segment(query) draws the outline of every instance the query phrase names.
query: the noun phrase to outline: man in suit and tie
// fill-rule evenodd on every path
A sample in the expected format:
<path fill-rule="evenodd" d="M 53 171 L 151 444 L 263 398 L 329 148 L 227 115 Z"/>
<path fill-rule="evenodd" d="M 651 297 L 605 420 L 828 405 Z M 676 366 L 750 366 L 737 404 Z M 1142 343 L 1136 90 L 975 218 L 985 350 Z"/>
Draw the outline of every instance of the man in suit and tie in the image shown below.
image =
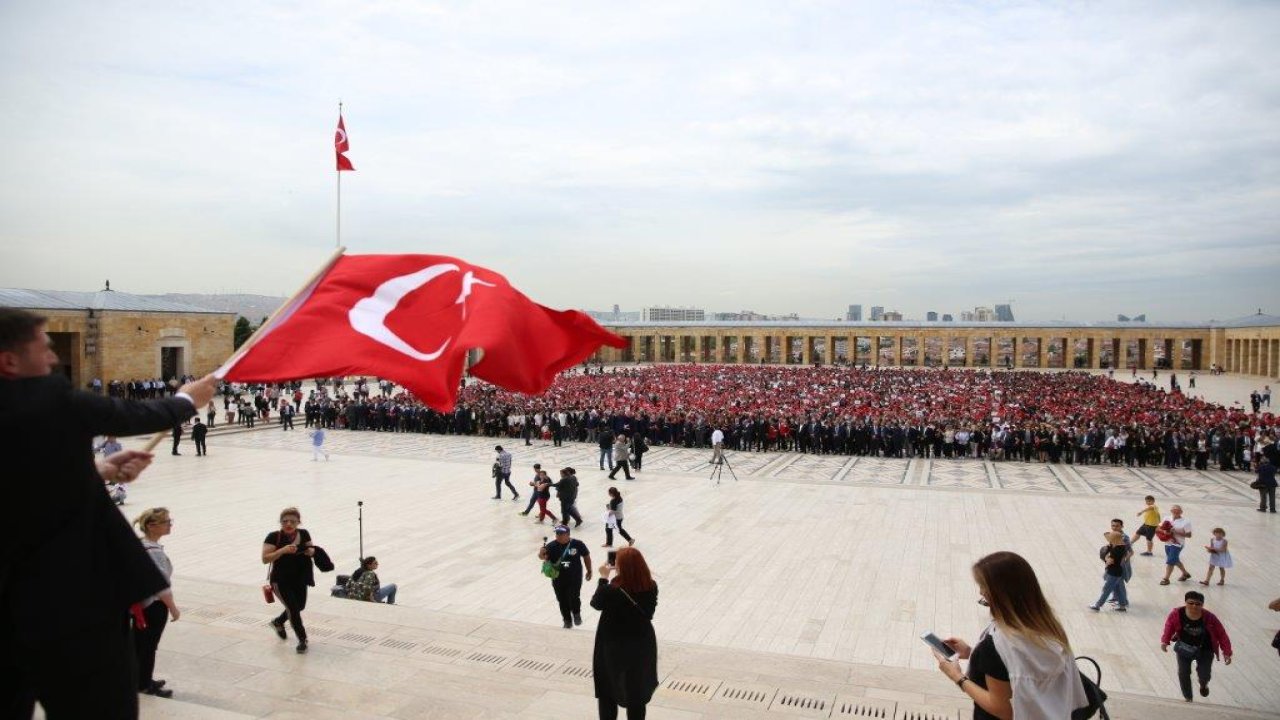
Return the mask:
<path fill-rule="evenodd" d="M 136 719 L 138 691 L 132 637 L 126 619 L 129 606 L 168 587 L 125 519 L 103 491 L 103 481 L 130 482 L 150 463 L 151 454 L 125 450 L 95 463 L 91 439 L 96 435 L 131 435 L 161 431 L 183 422 L 213 397 L 213 377 L 185 384 L 175 396 L 149 401 L 131 401 L 74 389 L 64 376 L 51 374 L 58 361 L 45 328 L 45 318 L 26 311 L 0 307 L 0 457 L 5 457 L 5 476 L 27 480 L 7 484 L 8 498 L 0 525 L 0 718 L 29 718 L 38 699 L 49 720 L 65 718 Z"/>
<path fill-rule="evenodd" d="M 194 424 L 191 433 L 193 442 L 194 442 L 197 456 L 203 456 L 207 455 L 206 439 L 209 427 L 202 423 L 199 417 L 194 420 Z"/>

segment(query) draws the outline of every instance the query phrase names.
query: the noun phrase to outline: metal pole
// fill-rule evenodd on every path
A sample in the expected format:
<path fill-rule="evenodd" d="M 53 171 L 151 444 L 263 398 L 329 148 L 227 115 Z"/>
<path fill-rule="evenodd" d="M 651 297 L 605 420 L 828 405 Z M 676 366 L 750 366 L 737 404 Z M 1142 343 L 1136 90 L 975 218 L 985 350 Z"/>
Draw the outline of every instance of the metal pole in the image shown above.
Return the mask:
<path fill-rule="evenodd" d="M 363 547 L 363 502 L 358 500 L 357 502 L 358 508 L 358 536 L 359 556 L 362 562 L 364 558 Z"/>

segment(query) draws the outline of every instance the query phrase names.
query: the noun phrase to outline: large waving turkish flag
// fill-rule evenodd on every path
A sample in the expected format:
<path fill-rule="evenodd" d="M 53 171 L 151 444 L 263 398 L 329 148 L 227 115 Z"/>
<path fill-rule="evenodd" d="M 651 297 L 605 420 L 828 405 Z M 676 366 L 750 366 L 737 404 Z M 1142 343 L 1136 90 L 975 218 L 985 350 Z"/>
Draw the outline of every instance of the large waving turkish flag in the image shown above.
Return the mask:
<path fill-rule="evenodd" d="M 533 302 L 496 272 L 451 257 L 430 255 L 343 255 L 294 299 L 247 345 L 214 374 L 229 381 L 276 382 L 315 377 L 370 375 L 395 380 L 433 408 L 446 412 L 454 407 L 468 349 L 482 348 L 484 357 L 470 369 L 473 375 L 507 389 L 528 394 L 539 394 L 551 384 L 557 373 L 586 359 L 602 345 L 626 347 L 626 340 L 607 331 L 581 311 L 556 311 Z"/>

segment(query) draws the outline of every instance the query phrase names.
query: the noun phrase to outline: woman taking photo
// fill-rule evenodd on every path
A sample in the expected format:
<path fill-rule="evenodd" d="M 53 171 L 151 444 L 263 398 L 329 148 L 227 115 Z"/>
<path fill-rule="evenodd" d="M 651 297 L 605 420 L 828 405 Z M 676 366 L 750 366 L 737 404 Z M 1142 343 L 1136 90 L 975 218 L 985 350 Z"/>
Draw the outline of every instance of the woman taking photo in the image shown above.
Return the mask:
<path fill-rule="evenodd" d="M 153 674 L 157 649 L 168 620 L 177 621 L 181 615 L 169 588 L 159 594 L 142 601 L 142 617 L 145 621 L 145 626 L 135 621 L 135 632 L 134 637 L 138 671 L 139 692 L 164 698 L 172 697 L 173 691 L 164 687 L 166 681 L 154 679 Z M 172 575 L 172 564 L 158 540 L 171 532 L 172 521 L 166 508 L 153 508 L 143 512 L 133 521 L 143 533 L 142 544 L 166 580 L 170 580 Z"/>
<path fill-rule="evenodd" d="M 298 640 L 296 652 L 300 654 L 307 652 L 307 635 L 301 616 L 307 602 L 307 587 L 315 585 L 312 558 L 314 552 L 309 531 L 300 528 L 300 513 L 297 508 L 291 507 L 280 512 L 280 530 L 267 534 L 262 547 L 262 563 L 271 565 L 269 580 L 274 594 L 284 607 L 284 612 L 270 623 L 281 640 L 287 639 L 285 628 L 286 620 L 291 625 Z"/>
<path fill-rule="evenodd" d="M 617 551 L 614 565 L 604 564 L 599 569 L 599 583 L 589 605 L 601 612 L 597 630 L 593 659 L 594 686 L 601 720 L 616 720 L 619 706 L 625 707 L 627 720 L 645 720 L 647 705 L 658 685 L 656 636 L 651 622 L 656 609 L 658 590 L 640 550 L 628 546 Z"/>
<path fill-rule="evenodd" d="M 1032 567 L 1020 556 L 1011 552 L 996 552 L 981 559 L 972 567 L 980 598 L 979 603 L 990 607 L 993 621 L 972 647 L 959 638 L 946 638 L 944 642 L 955 650 L 958 660 L 952 661 L 939 657 L 939 669 L 974 701 L 973 720 L 1062 720 L 1071 716 L 1072 711 L 1089 704 L 1065 632 L 1045 598 Z M 968 660 L 967 672 L 961 668 L 959 660 Z"/>

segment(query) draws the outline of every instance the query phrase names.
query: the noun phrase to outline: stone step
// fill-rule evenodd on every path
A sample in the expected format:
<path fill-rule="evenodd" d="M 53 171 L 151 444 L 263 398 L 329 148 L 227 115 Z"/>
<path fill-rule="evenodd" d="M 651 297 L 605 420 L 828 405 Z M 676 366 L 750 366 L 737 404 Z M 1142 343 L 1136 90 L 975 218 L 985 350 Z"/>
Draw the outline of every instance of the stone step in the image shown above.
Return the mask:
<path fill-rule="evenodd" d="M 265 623 L 281 606 L 261 603 L 258 587 L 178 577 L 174 587 L 184 610 L 182 621 L 168 626 L 156 670 L 176 692 L 172 701 L 144 698 L 143 718 L 184 717 L 237 718 L 243 717 L 496 718 L 575 718 L 595 716 L 591 666 L 595 612 L 587 609 L 588 625 L 574 629 L 335 599 L 315 593 L 305 615 L 312 647 L 305 657 L 293 652 L 293 642 L 280 642 Z M 698 718 L 916 718 L 920 720 L 957 720 L 971 716 L 970 703 L 940 673 L 659 641 L 659 688 L 650 706 L 649 717 L 691 720 Z M 1205 703 L 1192 704 L 1113 692 L 1108 706 L 1114 718 L 1160 717 L 1164 720 L 1199 720 L 1210 712 L 1225 720 L 1271 717 L 1263 714 Z"/>

